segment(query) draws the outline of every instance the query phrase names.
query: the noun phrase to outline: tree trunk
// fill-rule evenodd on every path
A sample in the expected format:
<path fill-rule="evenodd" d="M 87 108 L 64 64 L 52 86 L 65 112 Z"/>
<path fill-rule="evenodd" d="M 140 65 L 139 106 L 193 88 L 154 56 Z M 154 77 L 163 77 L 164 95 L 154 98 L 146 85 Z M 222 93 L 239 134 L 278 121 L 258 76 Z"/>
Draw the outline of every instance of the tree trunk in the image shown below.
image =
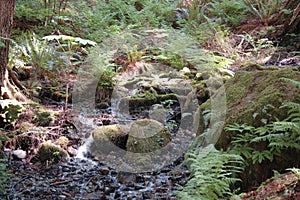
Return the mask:
<path fill-rule="evenodd" d="M 1 93 L 0 99 L 15 99 L 20 101 L 24 101 L 26 100 L 25 96 L 20 93 L 14 85 L 10 82 L 9 77 L 8 68 L 7 66 L 9 57 L 9 48 L 11 32 L 13 24 L 13 19 L 15 4 L 15 0 L 0 0 L 0 81 L 0 95 Z"/>

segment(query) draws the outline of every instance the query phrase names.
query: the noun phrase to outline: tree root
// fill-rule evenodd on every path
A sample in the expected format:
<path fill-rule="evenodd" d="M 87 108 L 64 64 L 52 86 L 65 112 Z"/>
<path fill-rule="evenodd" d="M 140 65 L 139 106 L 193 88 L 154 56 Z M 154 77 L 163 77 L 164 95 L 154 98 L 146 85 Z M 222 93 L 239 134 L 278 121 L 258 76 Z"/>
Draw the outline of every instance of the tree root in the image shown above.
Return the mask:
<path fill-rule="evenodd" d="M 9 71 L 7 70 L 6 69 L 4 74 L 3 81 L 3 85 L 1 88 L 1 97 L 4 99 L 16 100 L 21 102 L 25 102 L 29 101 L 27 97 L 21 92 L 20 92 L 18 87 L 17 86 L 17 85 L 21 86 L 22 89 L 23 87 L 15 75 L 11 76 L 9 76 Z M 13 84 L 10 80 L 10 77 L 13 81 Z"/>

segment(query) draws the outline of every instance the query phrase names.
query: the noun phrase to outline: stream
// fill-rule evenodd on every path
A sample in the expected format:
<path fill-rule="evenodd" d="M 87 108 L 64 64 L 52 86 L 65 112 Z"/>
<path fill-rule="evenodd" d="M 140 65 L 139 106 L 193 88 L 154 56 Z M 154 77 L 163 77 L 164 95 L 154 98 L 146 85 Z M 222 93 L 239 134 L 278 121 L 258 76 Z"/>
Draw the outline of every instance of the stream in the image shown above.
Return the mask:
<path fill-rule="evenodd" d="M 192 140 L 196 136 L 193 127 L 193 121 L 190 117 L 195 112 L 197 103 L 195 94 L 193 94 L 191 84 L 181 77 L 170 80 L 169 76 L 165 76 L 168 78 L 143 78 L 143 82 L 148 81 L 148 83 L 163 79 L 159 88 L 154 87 L 160 95 L 166 95 L 168 98 L 152 103 L 153 100 L 141 101 L 146 102 L 145 107 L 138 105 L 131 100 L 125 103 L 118 103 L 116 108 L 112 105 L 105 110 L 99 110 L 90 112 L 80 100 L 74 115 L 78 117 L 83 122 L 76 127 L 79 131 L 78 136 L 87 142 L 92 130 L 99 126 L 125 123 L 139 119 L 154 119 L 159 122 L 170 131 L 171 141 L 165 146 L 169 147 L 161 155 L 154 153 L 154 158 L 159 166 L 156 170 L 142 171 L 136 173 L 124 172 L 124 170 L 117 170 L 118 163 L 107 156 L 107 160 L 91 156 L 89 151 L 85 144 L 77 146 L 78 156 L 74 156 L 56 164 L 51 164 L 44 166 L 38 166 L 31 164 L 25 164 L 21 161 L 13 160 L 10 167 L 12 174 L 15 174 L 10 179 L 10 187 L 6 195 L 8 199 L 110 199 L 177 199 L 176 194 L 187 181 L 190 173 L 186 167 L 180 165 L 184 158 L 184 154 Z M 115 91 L 115 98 L 122 101 L 126 95 L 123 91 L 132 91 L 136 92 L 137 87 L 129 86 L 129 88 L 122 86 L 119 91 Z M 90 100 L 88 94 L 83 94 L 84 100 Z M 188 106 L 184 106 L 186 99 L 190 100 Z M 173 93 L 177 94 L 176 99 L 168 93 Z M 125 110 L 127 112 L 123 112 L 124 105 L 128 105 Z M 189 99 L 187 98 L 190 94 L 194 95 Z M 152 162 L 144 162 L 150 166 Z M 132 110 L 131 104 L 133 104 L 135 110 Z M 90 101 L 88 105 L 93 105 Z M 82 111 L 86 113 L 81 115 Z M 141 85 L 139 88 L 143 89 Z"/>
<path fill-rule="evenodd" d="M 187 181 L 190 173 L 185 167 L 179 165 L 183 160 L 183 155 L 177 159 L 171 164 L 153 172 L 133 173 L 119 171 L 111 167 L 104 161 L 102 162 L 89 155 L 89 152 L 81 152 L 86 150 L 83 144 L 78 150 L 78 155 L 67 159 L 59 163 L 42 166 L 37 166 L 33 164 L 26 164 L 22 161 L 14 160 L 11 161 L 10 171 L 14 174 L 10 179 L 10 188 L 6 192 L 7 199 L 15 200 L 22 199 L 113 199 L 176 199 L 176 193 Z M 108 118 L 111 114 L 109 109 L 104 112 L 98 112 L 98 117 L 110 123 L 115 123 L 113 118 Z"/>

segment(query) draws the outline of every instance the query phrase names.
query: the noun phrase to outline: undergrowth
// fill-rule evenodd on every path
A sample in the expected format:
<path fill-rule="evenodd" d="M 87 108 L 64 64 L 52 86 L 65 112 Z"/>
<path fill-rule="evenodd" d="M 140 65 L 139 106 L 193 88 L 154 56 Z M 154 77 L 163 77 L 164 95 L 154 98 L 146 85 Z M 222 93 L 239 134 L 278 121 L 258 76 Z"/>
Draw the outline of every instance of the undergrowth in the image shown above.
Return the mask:
<path fill-rule="evenodd" d="M 4 159 L 0 159 L 0 192 L 1 190 L 0 194 L 0 198 L 5 198 L 4 193 L 9 186 L 9 181 L 10 175 L 7 170 L 7 166 L 6 161 L 8 161 Z"/>

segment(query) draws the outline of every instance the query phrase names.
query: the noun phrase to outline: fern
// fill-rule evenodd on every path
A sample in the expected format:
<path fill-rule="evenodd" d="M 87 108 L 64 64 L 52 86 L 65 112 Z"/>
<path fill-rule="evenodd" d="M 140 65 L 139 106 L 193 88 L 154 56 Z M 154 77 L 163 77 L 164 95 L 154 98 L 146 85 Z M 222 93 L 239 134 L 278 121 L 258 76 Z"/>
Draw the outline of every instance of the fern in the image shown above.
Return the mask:
<path fill-rule="evenodd" d="M 286 169 L 294 173 L 298 178 L 299 180 L 300 178 L 300 169 L 298 168 L 288 168 L 290 169 Z"/>
<path fill-rule="evenodd" d="M 195 150 L 190 151 L 186 154 L 187 158 L 186 158 L 185 162 L 190 163 L 190 168 L 192 172 L 190 179 L 186 185 L 182 189 L 182 191 L 178 192 L 178 197 L 181 199 L 218 199 L 222 197 L 234 195 L 229 187 L 234 183 L 240 179 L 235 178 L 235 174 L 239 173 L 243 170 L 240 166 L 242 162 L 242 158 L 237 155 L 219 151 L 215 149 L 214 145 L 211 144 L 203 148 L 199 148 Z"/>

